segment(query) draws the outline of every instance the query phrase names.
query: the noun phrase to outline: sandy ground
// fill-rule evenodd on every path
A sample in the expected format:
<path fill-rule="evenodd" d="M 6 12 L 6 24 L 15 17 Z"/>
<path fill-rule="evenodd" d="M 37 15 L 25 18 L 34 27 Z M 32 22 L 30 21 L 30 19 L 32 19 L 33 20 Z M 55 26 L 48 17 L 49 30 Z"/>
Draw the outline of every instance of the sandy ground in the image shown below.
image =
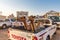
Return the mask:
<path fill-rule="evenodd" d="M 53 40 L 60 40 L 60 30 L 57 30 L 56 32 L 57 34 L 53 36 Z"/>
<path fill-rule="evenodd" d="M 0 40 L 8 40 L 7 37 L 8 39 L 7 33 L 7 29 L 1 29 L 0 32 Z"/>

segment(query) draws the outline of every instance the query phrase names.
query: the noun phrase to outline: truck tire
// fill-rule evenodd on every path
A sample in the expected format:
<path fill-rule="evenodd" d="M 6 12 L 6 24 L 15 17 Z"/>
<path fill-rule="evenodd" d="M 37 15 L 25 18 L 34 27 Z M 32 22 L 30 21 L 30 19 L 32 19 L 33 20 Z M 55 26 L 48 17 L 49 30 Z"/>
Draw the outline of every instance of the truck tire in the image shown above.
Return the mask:
<path fill-rule="evenodd" d="M 12 39 L 7 39 L 10 40 Z"/>
<path fill-rule="evenodd" d="M 58 34 L 56 33 L 55 31 L 54 35 Z"/>
<path fill-rule="evenodd" d="M 7 28 L 7 25 L 5 24 L 1 26 L 3 27 L 1 28 Z"/>
<path fill-rule="evenodd" d="M 50 38 L 51 37 L 47 36 L 46 40 L 50 40 Z"/>

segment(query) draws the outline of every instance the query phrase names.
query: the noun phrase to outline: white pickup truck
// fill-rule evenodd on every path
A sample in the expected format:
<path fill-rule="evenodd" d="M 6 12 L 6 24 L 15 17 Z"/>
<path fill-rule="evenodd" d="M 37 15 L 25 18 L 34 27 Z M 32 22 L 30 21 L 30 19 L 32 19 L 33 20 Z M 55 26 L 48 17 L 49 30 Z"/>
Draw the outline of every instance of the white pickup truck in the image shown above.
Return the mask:
<path fill-rule="evenodd" d="M 6 28 L 12 26 L 12 24 L 13 20 L 11 19 L 6 19 L 4 20 L 0 20 L 0 27 L 2 28 Z"/>
<path fill-rule="evenodd" d="M 31 30 L 23 29 L 25 28 L 22 29 L 18 28 L 20 29 L 10 28 L 8 30 L 8 36 L 9 38 L 7 39 L 12 40 L 48 40 L 52 39 L 52 37 L 56 31 L 56 25 L 48 25 L 50 26 L 46 25 L 47 27 L 44 26 L 44 28 L 39 26 L 37 28 L 36 26 L 39 24 L 37 23 L 41 20 L 38 20 L 34 21 L 34 23 L 35 27 L 34 27 L 31 25 L 33 27 L 28 26 L 28 29 L 30 28 Z M 48 23 L 51 23 L 50 19 L 49 21 L 48 19 Z M 43 21 L 44 22 L 47 20 Z M 42 23 L 42 20 L 41 21 Z M 46 21 L 46 23 L 47 23 L 47 22 Z M 45 25 L 45 24 L 44 23 L 44 25 Z"/>

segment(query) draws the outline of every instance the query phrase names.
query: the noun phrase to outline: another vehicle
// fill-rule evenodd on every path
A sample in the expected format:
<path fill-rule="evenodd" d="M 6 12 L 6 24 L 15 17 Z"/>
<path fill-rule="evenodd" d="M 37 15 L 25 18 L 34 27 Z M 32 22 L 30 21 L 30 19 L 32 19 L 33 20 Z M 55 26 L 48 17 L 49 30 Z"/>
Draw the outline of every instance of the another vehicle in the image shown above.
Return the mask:
<path fill-rule="evenodd" d="M 0 26 L 1 28 L 5 28 L 9 26 L 11 26 L 11 25 L 10 21 L 0 20 Z"/>
<path fill-rule="evenodd" d="M 56 23 L 58 29 L 59 27 L 60 29 L 60 16 L 49 16 L 49 20 L 50 19 L 54 22 L 52 23 Z"/>
<path fill-rule="evenodd" d="M 45 19 L 41 20 L 40 19 L 36 20 L 34 19 L 33 21 L 32 19 L 27 21 L 28 24 L 25 24 L 23 21 L 24 25 L 24 26 L 21 26 L 20 24 L 20 28 L 9 28 L 8 30 L 8 34 L 9 38 L 7 39 L 12 40 L 48 40 L 52 39 L 52 37 L 56 31 L 56 25 L 48 25 L 50 26 L 45 25 Z M 50 24 L 52 22 L 50 20 L 46 19 L 47 20 L 48 20 L 47 24 Z M 40 25 L 42 21 L 43 25 Z M 44 28 L 43 26 L 44 24 Z M 25 25 L 26 25 L 27 26 L 25 26 Z M 21 29 L 21 27 L 22 27 L 22 28 Z"/>
<path fill-rule="evenodd" d="M 12 22 L 14 22 L 14 20 L 12 19 L 7 19 L 3 20 L 0 20 L 0 27 L 3 28 L 11 27 L 12 26 Z"/>

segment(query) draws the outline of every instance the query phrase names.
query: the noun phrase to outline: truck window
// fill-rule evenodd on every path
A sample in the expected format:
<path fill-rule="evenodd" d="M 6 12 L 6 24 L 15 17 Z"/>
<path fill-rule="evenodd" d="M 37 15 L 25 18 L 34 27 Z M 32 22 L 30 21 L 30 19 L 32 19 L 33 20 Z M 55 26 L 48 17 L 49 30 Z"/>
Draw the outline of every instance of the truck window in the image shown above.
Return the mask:
<path fill-rule="evenodd" d="M 34 23 L 38 25 L 36 26 L 35 27 L 35 33 L 37 33 L 45 29 L 43 20 L 38 20 Z"/>
<path fill-rule="evenodd" d="M 53 20 L 53 22 L 59 22 L 60 20 L 59 21 L 59 16 L 49 16 L 48 18 Z"/>
<path fill-rule="evenodd" d="M 16 21 L 16 19 L 11 19 L 12 22 Z"/>

